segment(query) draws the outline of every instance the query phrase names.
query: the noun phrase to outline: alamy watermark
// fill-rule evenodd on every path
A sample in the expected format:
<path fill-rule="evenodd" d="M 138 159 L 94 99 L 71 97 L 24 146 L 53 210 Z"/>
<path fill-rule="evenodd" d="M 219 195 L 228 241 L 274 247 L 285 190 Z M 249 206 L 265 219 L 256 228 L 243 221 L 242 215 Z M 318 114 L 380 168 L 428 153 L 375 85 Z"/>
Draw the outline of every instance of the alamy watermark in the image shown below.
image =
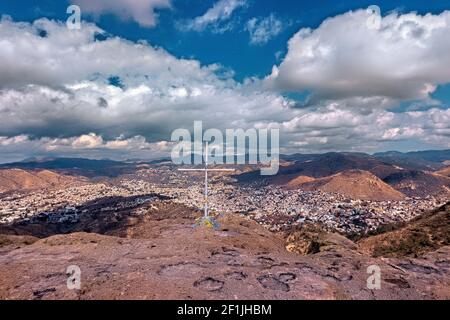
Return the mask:
<path fill-rule="evenodd" d="M 381 10 L 379 6 L 375 5 L 370 5 L 366 10 L 366 11 L 369 16 L 366 22 L 366 24 L 369 29 L 375 30 L 379 30 L 381 27 L 382 18 L 381 14 Z"/>
<path fill-rule="evenodd" d="M 66 283 L 69 290 L 80 290 L 81 288 L 81 270 L 79 266 L 75 265 L 70 265 L 72 266 L 68 266 L 66 270 L 66 274 L 68 278 Z"/>
<path fill-rule="evenodd" d="M 377 265 L 372 265 L 367 268 L 367 274 L 371 275 L 367 278 L 367 288 L 371 290 L 380 290 L 381 288 L 381 268 Z"/>
<path fill-rule="evenodd" d="M 66 21 L 66 25 L 68 29 L 73 30 L 80 30 L 81 28 L 81 8 L 77 5 L 71 5 L 67 8 L 66 13 L 70 15 Z"/>
<path fill-rule="evenodd" d="M 279 168 L 279 129 L 226 129 L 224 134 L 220 129 L 209 129 L 203 132 L 203 123 L 200 121 L 194 121 L 193 137 L 188 129 L 176 129 L 172 134 L 171 141 L 177 143 L 172 150 L 171 157 L 173 163 L 179 165 L 185 164 L 190 165 L 199 165 L 203 163 L 205 155 L 210 164 L 239 164 L 262 165 L 261 171 L 261 175 L 277 175 Z M 207 155 L 204 154 L 204 143 L 208 144 Z"/>

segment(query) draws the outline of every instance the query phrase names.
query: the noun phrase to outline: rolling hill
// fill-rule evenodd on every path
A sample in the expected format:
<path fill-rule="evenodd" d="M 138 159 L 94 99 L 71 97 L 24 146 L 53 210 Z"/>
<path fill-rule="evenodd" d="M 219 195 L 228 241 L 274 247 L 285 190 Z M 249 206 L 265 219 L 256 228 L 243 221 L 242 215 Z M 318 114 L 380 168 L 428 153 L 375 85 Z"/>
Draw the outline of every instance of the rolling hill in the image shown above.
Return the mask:
<path fill-rule="evenodd" d="M 450 166 L 446 167 L 436 172 L 437 174 L 442 175 L 448 177 L 450 177 Z"/>
<path fill-rule="evenodd" d="M 369 172 L 360 170 L 347 170 L 328 177 L 316 179 L 312 181 L 300 183 L 297 188 L 308 191 L 314 191 L 319 190 L 325 192 L 342 194 L 350 198 L 356 199 L 376 201 L 397 200 L 403 200 L 406 196 L 390 186 Z M 295 179 L 287 184 L 292 187 L 297 179 Z"/>
<path fill-rule="evenodd" d="M 315 179 L 311 177 L 305 176 L 299 176 L 291 180 L 287 183 L 287 187 L 294 189 L 295 189 L 302 185 L 303 184 L 315 181 Z"/>
<path fill-rule="evenodd" d="M 135 172 L 137 163 L 132 163 L 109 160 L 96 160 L 80 158 L 48 158 L 38 159 L 34 158 L 19 162 L 3 164 L 0 165 L 0 168 L 17 168 L 26 170 L 31 169 L 41 169 L 56 170 L 59 172 L 80 176 L 91 177 L 97 177 L 101 176 L 108 177 L 116 177 L 123 174 Z"/>
<path fill-rule="evenodd" d="M 239 183 L 243 183 L 261 180 L 268 180 L 268 183 L 285 184 L 298 176 L 306 176 L 314 178 L 321 178 L 333 175 L 343 171 L 357 169 L 371 172 L 382 179 L 390 174 L 403 169 L 385 162 L 366 154 L 354 153 L 329 153 L 320 155 L 312 155 L 308 158 L 301 155 L 294 155 L 289 158 L 292 163 L 281 167 L 277 176 L 273 177 L 266 177 L 260 176 L 259 171 L 249 172 L 236 177 Z"/>
<path fill-rule="evenodd" d="M 321 186 L 335 179 L 334 175 L 351 170 L 357 170 L 364 171 L 378 178 L 399 192 L 411 197 L 421 197 L 429 195 L 446 195 L 450 188 L 450 181 L 447 177 L 425 170 L 419 170 L 415 168 L 428 168 L 425 164 L 435 152 L 428 153 L 419 153 L 423 158 L 419 158 L 414 152 L 415 157 L 399 156 L 392 162 L 393 153 L 382 154 L 378 156 L 373 156 L 361 153 L 330 153 L 319 155 L 292 155 L 285 158 L 292 163 L 280 167 L 278 175 L 271 177 L 260 176 L 259 171 L 253 171 L 236 176 L 237 182 L 243 184 L 257 181 L 264 183 L 286 186 L 292 188 L 296 187 L 304 182 L 305 177 L 310 177 L 316 179 L 327 178 L 316 182 L 311 182 L 311 189 L 315 183 Z M 352 191 L 353 179 L 348 180 L 340 176 L 341 189 L 345 189 L 347 194 L 352 195 L 356 194 L 358 190 Z M 443 151 L 434 163 L 433 167 L 439 167 L 438 161 L 445 159 L 447 153 Z M 373 177 L 365 181 L 373 180 Z M 373 198 L 379 198 L 376 194 Z M 330 187 L 331 191 L 335 189 Z"/>
<path fill-rule="evenodd" d="M 444 246 L 450 245 L 450 203 L 449 203 L 427 214 L 421 216 L 403 225 L 393 226 L 391 231 L 368 237 L 359 241 L 359 247 L 365 252 L 377 257 L 381 256 L 390 257 L 396 257 L 409 256 L 416 257 L 438 249 Z"/>
<path fill-rule="evenodd" d="M 404 153 L 393 151 L 386 152 L 380 153 L 375 153 L 374 156 L 379 159 L 387 161 L 394 164 L 398 164 L 403 165 L 407 164 L 410 169 L 421 170 L 435 170 L 443 167 L 446 161 L 450 161 L 450 150 L 429 150 L 427 151 L 421 151 Z"/>
<path fill-rule="evenodd" d="M 394 173 L 384 178 L 383 181 L 387 183 L 399 191 L 411 197 L 424 197 L 428 195 L 450 195 L 450 178 L 440 175 L 422 171 L 408 170 L 410 171 L 403 171 Z"/>
<path fill-rule="evenodd" d="M 12 169 L 0 169 L 0 193 L 21 190 L 29 190 L 41 188 L 59 188 L 66 187 L 77 182 L 83 181 L 79 178 L 64 175 L 48 170 L 34 170 Z"/>

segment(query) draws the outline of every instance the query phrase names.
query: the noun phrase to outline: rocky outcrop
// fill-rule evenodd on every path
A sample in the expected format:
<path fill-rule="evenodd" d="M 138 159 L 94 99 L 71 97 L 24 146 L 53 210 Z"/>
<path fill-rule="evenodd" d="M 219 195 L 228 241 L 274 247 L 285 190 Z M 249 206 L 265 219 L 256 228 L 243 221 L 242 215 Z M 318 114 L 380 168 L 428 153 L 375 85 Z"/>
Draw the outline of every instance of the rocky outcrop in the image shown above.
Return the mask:
<path fill-rule="evenodd" d="M 387 257 L 402 257 L 406 256 L 417 257 L 436 250 L 442 247 L 450 245 L 450 203 L 434 211 L 419 217 L 413 220 L 408 223 L 397 226 L 392 226 L 393 230 L 363 239 L 359 241 L 359 248 L 365 252 L 376 257 L 382 256 Z"/>
<path fill-rule="evenodd" d="M 320 252 L 331 251 L 344 248 L 350 250 L 354 250 L 358 247 L 352 241 L 341 235 L 336 233 L 328 233 L 319 228 L 312 225 L 305 225 L 298 230 L 291 232 L 286 239 L 286 251 L 296 253 L 302 255 L 306 255 L 315 254 Z"/>
<path fill-rule="evenodd" d="M 322 234 L 316 237 L 320 247 L 317 253 L 305 256 L 285 251 L 286 241 L 282 236 L 271 233 L 254 222 L 236 215 L 228 215 L 219 219 L 220 230 L 193 228 L 191 213 L 175 216 L 156 208 L 141 218 L 126 221 L 122 229 L 118 228 L 106 235 L 79 233 L 52 236 L 27 245 L 0 251 L 0 299 L 230 299 L 234 300 L 263 299 L 450 299 L 450 247 L 443 247 L 419 259 L 409 258 L 374 258 L 356 250 L 352 242 L 337 235 Z M 67 267 L 76 265 L 81 271 L 81 290 L 69 290 L 67 286 Z M 368 276 L 367 268 L 375 264 L 381 268 L 381 287 L 378 291 L 367 287 Z"/>

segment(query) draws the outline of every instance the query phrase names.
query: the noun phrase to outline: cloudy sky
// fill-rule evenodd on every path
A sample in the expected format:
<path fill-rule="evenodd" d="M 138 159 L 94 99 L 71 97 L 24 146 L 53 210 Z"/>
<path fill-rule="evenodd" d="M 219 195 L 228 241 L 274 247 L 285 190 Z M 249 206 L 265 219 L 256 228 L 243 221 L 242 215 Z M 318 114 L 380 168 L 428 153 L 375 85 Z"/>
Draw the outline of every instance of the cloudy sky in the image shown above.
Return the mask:
<path fill-rule="evenodd" d="M 302 1 L 211 0 L 122 0 L 14 1 L 0 0 L 0 162 L 9 162 L 36 156 L 73 156 L 121 159 L 137 158 L 148 159 L 166 156 L 171 151 L 170 134 L 176 128 L 191 129 L 194 121 L 202 120 L 205 128 L 279 128 L 282 153 L 345 151 L 373 152 L 391 150 L 405 151 L 450 148 L 450 5 L 442 1 L 347 1 L 325 0 L 306 3 Z M 82 15 L 81 30 L 72 30 L 66 27 L 67 7 L 72 4 L 80 5 Z"/>

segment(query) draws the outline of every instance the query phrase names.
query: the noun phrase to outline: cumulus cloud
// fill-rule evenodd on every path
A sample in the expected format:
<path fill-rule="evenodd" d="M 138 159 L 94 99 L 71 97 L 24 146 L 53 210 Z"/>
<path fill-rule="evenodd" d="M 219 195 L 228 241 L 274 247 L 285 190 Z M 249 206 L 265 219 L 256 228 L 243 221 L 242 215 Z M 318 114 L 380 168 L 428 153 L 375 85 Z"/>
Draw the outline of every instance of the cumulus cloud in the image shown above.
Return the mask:
<path fill-rule="evenodd" d="M 123 19 L 128 20 L 130 19 L 136 21 L 140 26 L 147 27 L 154 27 L 157 23 L 157 15 L 155 12 L 156 9 L 171 8 L 171 0 L 116 0 L 112 1 L 108 0 L 71 0 L 72 3 L 80 6 L 82 12 L 91 13 L 96 15 L 109 14 L 113 14 L 118 16 Z"/>
<path fill-rule="evenodd" d="M 202 15 L 195 18 L 191 20 L 185 21 L 179 25 L 179 28 L 185 31 L 193 30 L 199 32 L 203 31 L 207 28 L 210 28 L 210 31 L 217 33 L 222 33 L 231 29 L 233 25 L 225 22 L 229 21 L 233 14 L 237 9 L 242 7 L 246 5 L 246 0 L 219 0 L 209 9 Z"/>
<path fill-rule="evenodd" d="M 320 107 L 313 112 L 305 110 L 288 121 L 280 123 L 272 123 L 272 127 L 277 127 L 284 133 L 287 145 L 296 148 L 300 152 L 308 152 L 312 150 L 331 151 L 338 151 L 342 150 L 372 152 L 391 147 L 395 148 L 396 143 L 403 141 L 421 141 L 425 145 L 443 148 L 450 148 L 450 109 L 443 110 L 434 108 L 424 111 L 397 113 L 375 108 L 370 114 L 364 115 L 352 109 L 344 109 L 337 101 Z"/>
<path fill-rule="evenodd" d="M 71 145 L 75 148 L 80 149 L 85 149 L 83 148 L 91 149 L 98 148 L 98 147 L 103 145 L 104 141 L 103 141 L 102 137 L 97 136 L 95 133 L 90 133 L 92 134 L 83 135 L 74 140 Z"/>
<path fill-rule="evenodd" d="M 34 139 L 26 135 L 22 135 L 10 137 L 0 136 L 0 148 L 2 152 L 1 162 L 10 162 L 19 161 L 31 156 L 38 157 L 58 156 L 73 157 L 84 157 L 94 159 L 100 159 L 109 158 L 121 160 L 134 159 L 145 159 L 166 157 L 170 151 L 172 143 L 164 141 L 152 143 L 147 142 L 145 138 L 141 136 L 137 136 L 126 139 L 120 137 L 114 140 L 104 140 L 101 136 L 91 133 L 79 137 L 61 138 L 52 138 L 46 137 Z"/>
<path fill-rule="evenodd" d="M 150 84 L 124 89 L 104 84 L 86 82 L 76 85 L 67 86 L 62 90 L 38 86 L 29 86 L 22 90 L 6 90 L 0 93 L 0 109 L 1 121 L 0 134 L 9 135 L 26 134 L 37 137 L 55 137 L 80 135 L 87 132 L 96 132 L 110 139 L 120 135 L 130 136 L 142 135 L 151 141 L 167 139 L 174 129 L 182 127 L 191 128 L 194 120 L 203 120 L 206 126 L 223 129 L 229 127 L 249 128 L 255 120 L 282 119 L 287 116 L 282 111 L 288 108 L 289 102 L 283 98 L 275 95 L 252 92 L 240 92 L 239 88 L 229 88 L 208 84 L 180 87 L 168 87 L 167 90 L 153 89 Z M 100 96 L 108 102 L 108 107 L 98 106 Z"/>
<path fill-rule="evenodd" d="M 44 19 L 29 23 L 14 22 L 9 19 L 1 19 L 0 27 L 0 161 L 18 160 L 34 155 L 56 155 L 122 159 L 133 158 L 154 158 L 169 154 L 171 132 L 178 128 L 192 129 L 193 121 L 202 120 L 205 128 L 217 128 L 223 130 L 229 128 L 280 128 L 282 152 L 355 151 L 376 151 L 394 148 L 401 141 L 420 143 L 425 147 L 450 147 L 450 110 L 442 106 L 406 112 L 388 112 L 402 101 L 400 95 L 389 96 L 383 89 L 384 84 L 372 88 L 376 94 L 357 90 L 349 87 L 345 94 L 324 95 L 336 91 L 325 90 L 326 85 L 333 88 L 334 78 L 318 74 L 317 77 L 324 77 L 322 87 L 315 87 L 312 96 L 302 104 L 285 97 L 273 90 L 265 90 L 251 82 L 238 83 L 229 76 L 224 76 L 220 65 L 202 65 L 199 61 L 180 59 L 145 42 L 133 42 L 117 37 L 109 37 L 99 40 L 98 34 L 105 32 L 93 24 L 83 24 L 82 30 L 68 30 L 63 23 Z M 294 60 L 291 45 L 288 54 L 279 69 L 279 74 L 285 72 L 283 65 Z M 408 76 L 408 70 L 435 64 L 433 59 L 428 63 L 414 64 L 403 70 Z M 443 66 L 447 58 L 435 54 L 434 59 L 441 59 L 441 74 L 447 72 Z M 279 87 L 281 79 L 271 78 Z M 314 58 L 309 66 L 317 68 Z M 314 31 L 309 31 L 311 35 L 321 30 L 323 26 Z M 429 83 L 426 71 L 424 83 Z M 412 81 L 405 81 L 406 87 Z"/>
<path fill-rule="evenodd" d="M 379 28 L 372 28 L 368 22 L 368 13 L 364 10 L 358 10 L 327 19 L 316 29 L 302 29 L 291 38 L 289 42 L 287 55 L 279 66 L 274 66 L 272 74 L 266 79 L 266 85 L 282 90 L 291 91 L 311 90 L 317 95 L 330 98 L 383 96 L 393 99 L 425 99 L 435 90 L 436 86 L 450 81 L 450 68 L 443 67 L 450 64 L 450 37 L 450 12 L 446 11 L 438 15 L 429 14 L 422 16 L 415 13 L 403 14 L 392 13 L 382 18 Z"/>
<path fill-rule="evenodd" d="M 68 30 L 63 23 L 40 19 L 31 24 L 25 23 L 17 23 L 5 18 L 0 21 L 0 58 L 2 62 L 0 66 L 0 87 L 18 87 L 29 84 L 53 86 L 90 79 L 94 80 L 101 77 L 105 80 L 111 76 L 119 77 L 125 86 L 140 83 L 147 78 L 154 79 L 159 88 L 167 85 L 169 81 L 173 81 L 173 75 L 180 76 L 180 82 L 185 81 L 187 77 L 194 83 L 210 78 L 214 70 L 218 66 L 201 67 L 199 61 L 178 59 L 170 55 L 162 49 L 153 48 L 144 42 L 135 43 L 119 38 L 111 38 L 98 42 L 96 36 L 105 32 L 92 24 L 83 24 L 82 29 L 78 31 Z M 42 30 L 46 31 L 46 37 L 39 36 Z"/>
<path fill-rule="evenodd" d="M 276 36 L 281 33 L 283 29 L 283 25 L 282 21 L 275 17 L 276 16 L 272 14 L 265 18 L 253 18 L 248 21 L 246 25 L 246 29 L 250 35 L 250 43 L 256 45 L 263 45 Z"/>
<path fill-rule="evenodd" d="M 194 120 L 203 120 L 207 126 L 221 128 L 232 124 L 244 128 L 251 127 L 254 120 L 273 119 L 284 119 L 282 111 L 288 108 L 289 101 L 274 93 L 248 90 L 232 79 L 216 75 L 220 69 L 219 65 L 202 66 L 198 61 L 178 59 L 161 49 L 154 48 L 147 43 L 136 43 L 118 38 L 111 38 L 97 42 L 95 34 L 103 31 L 90 24 L 86 24 L 78 31 L 69 30 L 61 23 L 43 19 L 31 24 L 2 20 L 0 27 L 1 42 L 0 59 L 6 62 L 0 65 L 0 135 L 10 136 L 25 134 L 38 138 L 45 137 L 71 137 L 93 132 L 107 139 L 113 139 L 121 134 L 128 138 L 140 134 L 150 141 L 159 141 L 168 137 L 175 128 L 191 126 Z M 120 86 L 108 81 L 112 77 L 120 80 Z M 46 37 L 40 36 L 38 30 L 46 30 Z"/>

